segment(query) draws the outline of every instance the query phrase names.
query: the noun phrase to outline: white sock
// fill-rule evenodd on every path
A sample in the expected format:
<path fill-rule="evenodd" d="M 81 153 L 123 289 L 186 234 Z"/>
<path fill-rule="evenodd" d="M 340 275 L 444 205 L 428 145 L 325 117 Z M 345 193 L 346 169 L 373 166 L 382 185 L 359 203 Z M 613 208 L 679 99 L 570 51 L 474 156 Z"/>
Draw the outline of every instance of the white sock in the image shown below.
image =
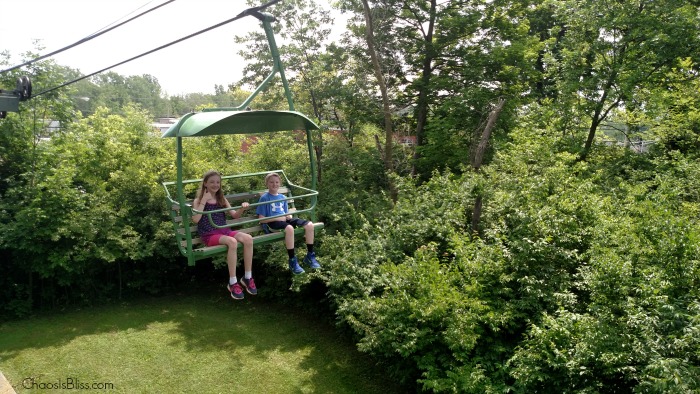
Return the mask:
<path fill-rule="evenodd" d="M 236 283 L 237 283 L 237 279 L 234 275 L 234 277 L 230 277 L 229 284 L 232 285 Z"/>
<path fill-rule="evenodd" d="M 252 271 L 245 271 L 244 278 L 247 279 L 251 279 L 252 277 Z"/>

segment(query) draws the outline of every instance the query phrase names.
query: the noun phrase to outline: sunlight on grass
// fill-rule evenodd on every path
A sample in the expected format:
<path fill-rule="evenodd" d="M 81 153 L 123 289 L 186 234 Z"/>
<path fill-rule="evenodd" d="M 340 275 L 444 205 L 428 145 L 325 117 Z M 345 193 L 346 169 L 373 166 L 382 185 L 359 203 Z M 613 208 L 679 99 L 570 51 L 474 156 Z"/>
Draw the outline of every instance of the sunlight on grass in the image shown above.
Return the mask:
<path fill-rule="evenodd" d="M 357 352 L 353 345 L 338 337 L 331 327 L 297 316 L 293 311 L 282 309 L 258 299 L 235 302 L 228 299 L 189 296 L 138 302 L 134 304 L 80 311 L 7 323 L 0 325 L 0 369 L 18 392 L 50 392 L 52 385 L 85 385 L 102 384 L 112 392 L 151 392 L 174 393 L 180 392 L 221 393 L 241 390 L 266 393 L 353 393 L 392 392 L 365 356 Z M 34 378 L 34 389 L 25 389 L 33 382 L 27 378 Z"/>

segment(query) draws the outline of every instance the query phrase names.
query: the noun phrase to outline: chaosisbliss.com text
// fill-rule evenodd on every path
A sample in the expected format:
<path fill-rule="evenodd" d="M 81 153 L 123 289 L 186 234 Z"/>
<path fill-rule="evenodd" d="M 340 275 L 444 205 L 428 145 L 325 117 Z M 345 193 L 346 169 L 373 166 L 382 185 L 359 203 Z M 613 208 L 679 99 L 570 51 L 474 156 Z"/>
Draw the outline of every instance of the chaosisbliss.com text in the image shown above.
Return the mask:
<path fill-rule="evenodd" d="M 113 383 L 105 382 L 88 382 L 80 380 L 77 378 L 70 378 L 44 381 L 37 377 L 27 377 L 22 382 L 22 388 L 27 389 L 56 390 L 114 390 L 115 388 Z"/>

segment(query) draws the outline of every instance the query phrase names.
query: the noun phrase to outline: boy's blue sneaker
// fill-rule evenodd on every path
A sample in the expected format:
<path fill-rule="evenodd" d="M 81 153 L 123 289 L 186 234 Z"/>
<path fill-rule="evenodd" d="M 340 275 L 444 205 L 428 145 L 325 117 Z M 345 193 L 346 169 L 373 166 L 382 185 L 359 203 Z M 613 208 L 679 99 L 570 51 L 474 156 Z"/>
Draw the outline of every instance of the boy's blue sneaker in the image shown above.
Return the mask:
<path fill-rule="evenodd" d="M 311 252 L 307 254 L 303 260 L 304 263 L 310 266 L 310 268 L 315 269 L 319 269 L 322 267 L 316 259 L 315 252 Z"/>
<path fill-rule="evenodd" d="M 289 259 L 289 268 L 295 275 L 297 274 L 301 274 L 305 272 L 303 268 L 299 265 L 298 260 L 296 256 L 295 256 Z"/>

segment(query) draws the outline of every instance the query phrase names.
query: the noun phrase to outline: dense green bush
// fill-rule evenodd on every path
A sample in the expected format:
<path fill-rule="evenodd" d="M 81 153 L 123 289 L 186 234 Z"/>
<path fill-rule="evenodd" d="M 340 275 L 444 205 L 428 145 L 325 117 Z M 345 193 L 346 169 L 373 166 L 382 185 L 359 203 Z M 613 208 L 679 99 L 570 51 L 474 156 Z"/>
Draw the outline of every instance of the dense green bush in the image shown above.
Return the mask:
<path fill-rule="evenodd" d="M 320 198 L 322 202 L 319 206 L 319 216 L 321 220 L 328 224 L 328 231 L 332 233 L 339 231 L 349 231 L 362 228 L 365 219 L 372 223 L 376 221 L 376 214 L 385 211 L 390 208 L 391 204 L 386 193 L 387 180 L 383 170 L 383 163 L 370 131 L 357 134 L 351 143 L 342 135 L 329 135 L 324 140 L 324 153 L 321 165 L 322 170 L 319 186 Z"/>
<path fill-rule="evenodd" d="M 578 269 L 576 286 L 580 294 L 574 305 L 561 305 L 558 310 L 543 314 L 543 321 L 532 326 L 512 361 L 514 375 L 526 391 L 558 384 L 572 391 L 591 390 L 611 392 L 630 391 L 663 392 L 692 392 L 700 389 L 700 359 L 697 352 L 700 348 L 698 318 L 700 235 L 697 219 L 698 199 L 690 203 L 672 188 L 662 187 L 668 180 L 668 173 L 659 173 L 657 179 L 645 184 L 621 184 L 620 188 L 629 188 L 626 198 L 618 200 L 608 199 L 605 207 L 607 211 L 596 224 L 592 245 L 586 252 L 585 264 Z"/>
<path fill-rule="evenodd" d="M 336 304 L 339 322 L 355 331 L 360 348 L 388 363 L 395 379 L 406 382 L 415 381 L 425 390 L 440 392 L 543 392 L 556 387 L 565 392 L 690 392 L 699 390 L 698 293 L 700 246 L 697 185 L 700 165 L 679 154 L 663 157 L 631 155 L 618 148 L 601 148 L 585 163 L 561 141 L 544 133 L 515 134 L 482 175 L 438 175 L 422 186 L 403 181 L 399 200 L 392 211 L 375 212 L 376 221 L 359 219 L 363 227 L 325 239 L 325 252 L 334 256 L 328 280 L 330 295 Z M 485 199 L 480 237 L 469 234 L 469 217 L 476 186 Z"/>
<path fill-rule="evenodd" d="M 38 302 L 50 305 L 72 300 L 117 298 L 128 281 L 123 276 L 136 261 L 170 259 L 175 255 L 163 246 L 172 242 L 165 235 L 163 203 L 163 191 L 156 186 L 173 168 L 167 154 L 167 146 L 151 128 L 146 114 L 128 107 L 126 117 L 111 115 L 102 109 L 89 118 L 64 125 L 64 129 L 49 140 L 40 142 L 33 169 L 18 176 L 30 176 L 32 181 L 16 185 L 5 193 L 4 200 L 17 203 L 5 206 L 1 245 L 11 256 L 9 269 L 17 287 L 31 289 L 32 275 L 42 282 Z M 140 286 L 135 282 L 129 282 L 129 287 Z"/>
<path fill-rule="evenodd" d="M 324 238 L 324 253 L 335 257 L 329 264 L 331 275 L 328 283 L 330 294 L 337 306 L 340 320 L 353 328 L 359 335 L 361 348 L 393 366 L 396 378 L 402 381 L 413 381 L 420 375 L 415 358 L 424 358 L 426 367 L 430 358 L 445 353 L 446 347 L 437 346 L 435 332 L 430 324 L 418 328 L 418 322 L 430 322 L 436 326 L 447 324 L 441 321 L 453 308 L 449 303 L 454 302 L 461 310 L 463 301 L 453 298 L 458 295 L 449 283 L 449 272 L 443 272 L 442 261 L 449 258 L 451 239 L 466 231 L 469 224 L 469 213 L 472 197 L 464 190 L 470 190 L 471 185 L 451 181 L 449 175 L 435 177 L 432 181 L 420 187 L 407 182 L 400 186 L 400 197 L 394 209 L 388 212 L 377 211 L 373 226 L 367 218 L 364 225 L 346 233 Z M 417 315 L 417 311 L 430 304 L 436 308 L 434 313 L 427 312 Z M 445 292 L 438 297 L 448 304 L 442 305 L 433 299 L 436 294 Z"/>

